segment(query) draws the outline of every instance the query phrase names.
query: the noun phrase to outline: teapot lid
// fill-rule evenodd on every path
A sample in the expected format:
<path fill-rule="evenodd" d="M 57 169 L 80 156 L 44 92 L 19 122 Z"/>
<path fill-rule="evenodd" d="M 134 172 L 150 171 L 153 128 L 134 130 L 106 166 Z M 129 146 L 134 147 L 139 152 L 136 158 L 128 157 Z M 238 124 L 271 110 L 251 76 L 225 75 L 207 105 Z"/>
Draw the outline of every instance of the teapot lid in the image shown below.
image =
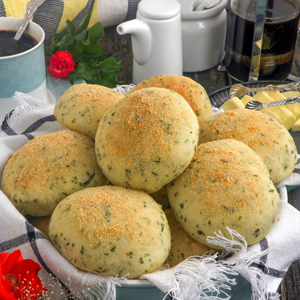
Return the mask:
<path fill-rule="evenodd" d="M 179 14 L 181 9 L 179 2 L 175 0 L 141 0 L 138 6 L 138 10 L 140 14 L 146 18 L 159 20 L 172 18 Z"/>

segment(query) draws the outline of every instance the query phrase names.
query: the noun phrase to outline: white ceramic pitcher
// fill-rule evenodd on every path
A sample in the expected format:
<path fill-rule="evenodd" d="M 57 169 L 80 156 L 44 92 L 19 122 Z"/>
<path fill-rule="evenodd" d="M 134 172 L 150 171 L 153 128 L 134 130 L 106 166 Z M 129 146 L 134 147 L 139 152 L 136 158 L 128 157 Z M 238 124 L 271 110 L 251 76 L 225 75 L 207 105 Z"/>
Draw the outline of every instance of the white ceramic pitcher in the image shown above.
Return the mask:
<path fill-rule="evenodd" d="M 180 5 L 176 0 L 141 0 L 137 9 L 136 19 L 125 22 L 117 26 L 117 31 L 120 35 L 131 34 L 132 38 L 133 60 L 133 76 L 132 80 L 133 84 L 137 84 L 142 81 L 150 77 L 166 74 L 172 74 L 183 75 L 182 48 L 182 39 Z"/>
<path fill-rule="evenodd" d="M 197 72 L 207 70 L 214 67 L 223 60 L 225 52 L 226 29 L 227 23 L 227 17 L 226 6 L 229 0 L 219 0 L 219 2 L 214 6 L 208 9 L 204 9 L 200 11 L 192 10 L 192 5 L 190 6 L 190 10 L 183 10 L 186 8 L 182 6 L 181 16 L 182 20 L 183 55 L 183 72 Z M 185 3 L 192 4 L 197 2 L 197 0 L 193 1 L 190 0 Z M 180 0 L 184 4 L 185 0 Z"/>

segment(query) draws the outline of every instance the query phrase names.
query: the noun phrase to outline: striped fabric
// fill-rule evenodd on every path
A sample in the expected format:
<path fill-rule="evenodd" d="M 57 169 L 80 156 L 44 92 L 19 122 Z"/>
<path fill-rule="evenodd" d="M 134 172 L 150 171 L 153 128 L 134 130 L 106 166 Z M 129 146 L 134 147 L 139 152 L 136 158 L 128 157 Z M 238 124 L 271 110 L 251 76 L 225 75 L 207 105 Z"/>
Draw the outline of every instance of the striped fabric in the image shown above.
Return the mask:
<path fill-rule="evenodd" d="M 82 21 L 89 11 L 92 11 L 91 20 L 89 26 L 91 26 L 100 20 L 104 28 L 105 27 L 116 25 L 126 20 L 134 19 L 136 15 L 137 7 L 140 0 L 58 0 L 46 0 L 37 10 L 34 15 L 32 20 L 43 28 L 45 32 L 45 41 L 46 45 L 50 41 L 52 33 L 56 32 L 65 34 L 67 32 L 66 25 L 66 20 L 69 19 L 77 26 Z M 27 4 L 30 0 L 0 0 L 0 17 L 14 17 L 23 18 L 25 14 Z"/>

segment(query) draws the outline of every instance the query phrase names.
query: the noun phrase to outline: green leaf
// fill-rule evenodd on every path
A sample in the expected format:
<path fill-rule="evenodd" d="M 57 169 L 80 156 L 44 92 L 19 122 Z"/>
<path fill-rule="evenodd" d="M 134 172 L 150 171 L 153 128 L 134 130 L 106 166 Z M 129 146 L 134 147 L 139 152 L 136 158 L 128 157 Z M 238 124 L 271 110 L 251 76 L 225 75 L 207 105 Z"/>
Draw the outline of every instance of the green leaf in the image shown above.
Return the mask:
<path fill-rule="evenodd" d="M 80 50 L 81 52 L 82 50 L 82 52 L 86 50 L 88 45 L 88 42 L 85 42 L 81 40 L 79 40 L 77 45 Z"/>
<path fill-rule="evenodd" d="M 61 40 L 64 36 L 60 34 L 56 33 L 53 33 L 52 36 L 57 42 L 60 42 Z"/>
<path fill-rule="evenodd" d="M 89 66 L 85 63 L 78 62 L 78 66 L 74 71 L 69 74 L 68 78 L 73 85 L 75 81 L 78 78 L 83 78 L 87 80 L 90 80 L 92 77 L 92 71 Z"/>
<path fill-rule="evenodd" d="M 58 46 L 54 40 L 52 40 L 51 44 L 49 46 L 45 46 L 45 52 L 47 56 L 50 56 L 58 50 Z"/>
<path fill-rule="evenodd" d="M 67 45 L 67 52 L 71 53 L 73 58 L 73 60 L 76 64 L 77 61 L 74 60 L 74 56 L 77 56 L 80 52 L 74 44 L 69 44 L 71 45 Z"/>
<path fill-rule="evenodd" d="M 66 21 L 68 30 L 70 35 L 74 36 L 75 35 L 76 27 L 74 23 L 69 20 Z"/>
<path fill-rule="evenodd" d="M 53 41 L 50 45 L 49 47 L 49 51 L 52 53 L 54 53 L 58 48 L 57 44 Z"/>
<path fill-rule="evenodd" d="M 101 54 L 96 57 L 92 59 L 95 61 L 99 66 L 100 64 L 100 63 L 104 61 L 106 59 L 104 55 Z"/>
<path fill-rule="evenodd" d="M 114 88 L 117 84 L 121 84 L 124 82 L 119 82 L 117 79 L 117 74 L 115 73 L 104 74 L 103 72 L 102 77 L 102 84 L 107 87 Z"/>
<path fill-rule="evenodd" d="M 87 29 L 91 16 L 91 11 L 84 19 L 77 28 L 72 21 L 67 20 L 67 26 L 69 33 L 65 35 L 54 33 L 52 41 L 49 46 L 45 46 L 44 50 L 45 52 L 46 63 L 49 64 L 49 57 L 57 51 L 67 51 L 71 54 L 76 65 L 76 69 L 68 75 L 68 79 L 73 85 L 77 79 L 80 78 L 84 79 L 87 83 L 103 85 L 112 88 L 121 83 L 117 79 L 117 75 L 115 72 L 121 68 L 121 60 L 117 62 L 114 57 L 107 58 L 102 54 L 103 50 L 99 42 L 104 36 L 104 30 L 101 22 L 98 22 L 92 26 L 87 33 Z"/>
<path fill-rule="evenodd" d="M 88 14 L 81 23 L 80 23 L 75 32 L 76 35 L 80 33 L 87 28 L 91 17 L 91 10 Z"/>
<path fill-rule="evenodd" d="M 90 44 L 94 44 L 98 43 L 98 40 L 101 40 L 104 36 L 104 30 L 102 24 L 99 22 L 95 23 L 90 29 L 88 33 L 88 39 Z"/>
<path fill-rule="evenodd" d="M 90 79 L 87 83 L 91 84 L 95 84 L 102 85 L 103 81 L 102 83 L 102 78 L 100 74 L 101 73 L 96 73 L 98 74 L 94 74 L 91 80 Z"/>
<path fill-rule="evenodd" d="M 89 56 L 90 60 L 96 58 L 100 55 L 101 55 L 103 49 L 102 48 L 98 42 L 97 44 L 91 45 L 89 45 L 86 47 L 84 52 L 86 57 L 88 58 Z"/>
<path fill-rule="evenodd" d="M 64 36 L 62 40 L 58 43 L 59 51 L 66 51 L 67 49 L 66 36 Z"/>
<path fill-rule="evenodd" d="M 121 68 L 121 63 L 122 65 L 121 59 L 118 63 L 115 58 L 111 57 L 109 58 L 108 58 L 100 64 L 100 66 L 104 73 L 110 72 L 117 71 Z"/>
<path fill-rule="evenodd" d="M 75 35 L 74 38 L 76 40 L 83 40 L 86 36 L 87 32 L 88 31 L 84 30 L 82 32 Z"/>
<path fill-rule="evenodd" d="M 100 55 L 101 55 L 103 49 L 99 43 L 94 44 L 90 44 L 89 41 L 83 42 L 85 41 L 79 40 L 77 45 L 79 50 L 83 54 L 80 60 L 84 60 L 85 61 L 89 60 L 96 58 Z"/>
<path fill-rule="evenodd" d="M 70 45 L 73 44 L 74 40 L 74 37 L 72 35 L 68 34 L 65 36 L 65 41 L 66 45 Z"/>

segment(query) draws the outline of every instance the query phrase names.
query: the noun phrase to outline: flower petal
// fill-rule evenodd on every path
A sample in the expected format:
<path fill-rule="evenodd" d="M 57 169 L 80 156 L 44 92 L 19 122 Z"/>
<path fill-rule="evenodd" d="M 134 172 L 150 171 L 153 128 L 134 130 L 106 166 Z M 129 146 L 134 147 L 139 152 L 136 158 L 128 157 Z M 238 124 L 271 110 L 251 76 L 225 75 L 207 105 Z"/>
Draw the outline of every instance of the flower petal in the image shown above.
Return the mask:
<path fill-rule="evenodd" d="M 47 289 L 45 287 L 37 275 L 41 268 L 39 264 L 29 259 L 27 259 L 15 265 L 11 269 L 11 273 L 16 277 L 19 282 L 14 292 L 15 297 L 19 300 L 25 300 L 29 299 L 34 300 L 40 298 Z"/>
<path fill-rule="evenodd" d="M 1 253 L 0 254 L 0 274 L 3 273 L 1 274 L 5 273 L 3 271 L 4 267 L 6 264 L 7 259 L 10 254 L 11 253 L 7 253 L 3 252 Z"/>
<path fill-rule="evenodd" d="M 5 275 L 9 274 L 10 272 L 11 267 L 16 264 L 17 264 L 23 260 L 23 258 L 20 250 L 18 249 L 12 253 L 8 253 L 8 255 L 5 255 L 3 256 L 5 260 L 2 266 L 2 273 Z M 4 254 L 6 253 L 2 253 L 0 254 Z"/>
<path fill-rule="evenodd" d="M 75 62 L 74 62 L 71 54 L 66 51 L 57 51 L 49 58 L 49 62 L 48 71 L 50 75 L 56 78 L 64 78 L 68 77 L 69 73 L 75 70 Z"/>
<path fill-rule="evenodd" d="M 3 277 L 1 273 L 0 276 L 0 299 L 3 300 L 16 300 L 16 299 L 12 292 L 12 287 L 9 282 L 9 281 L 5 276 L 3 280 Z"/>

